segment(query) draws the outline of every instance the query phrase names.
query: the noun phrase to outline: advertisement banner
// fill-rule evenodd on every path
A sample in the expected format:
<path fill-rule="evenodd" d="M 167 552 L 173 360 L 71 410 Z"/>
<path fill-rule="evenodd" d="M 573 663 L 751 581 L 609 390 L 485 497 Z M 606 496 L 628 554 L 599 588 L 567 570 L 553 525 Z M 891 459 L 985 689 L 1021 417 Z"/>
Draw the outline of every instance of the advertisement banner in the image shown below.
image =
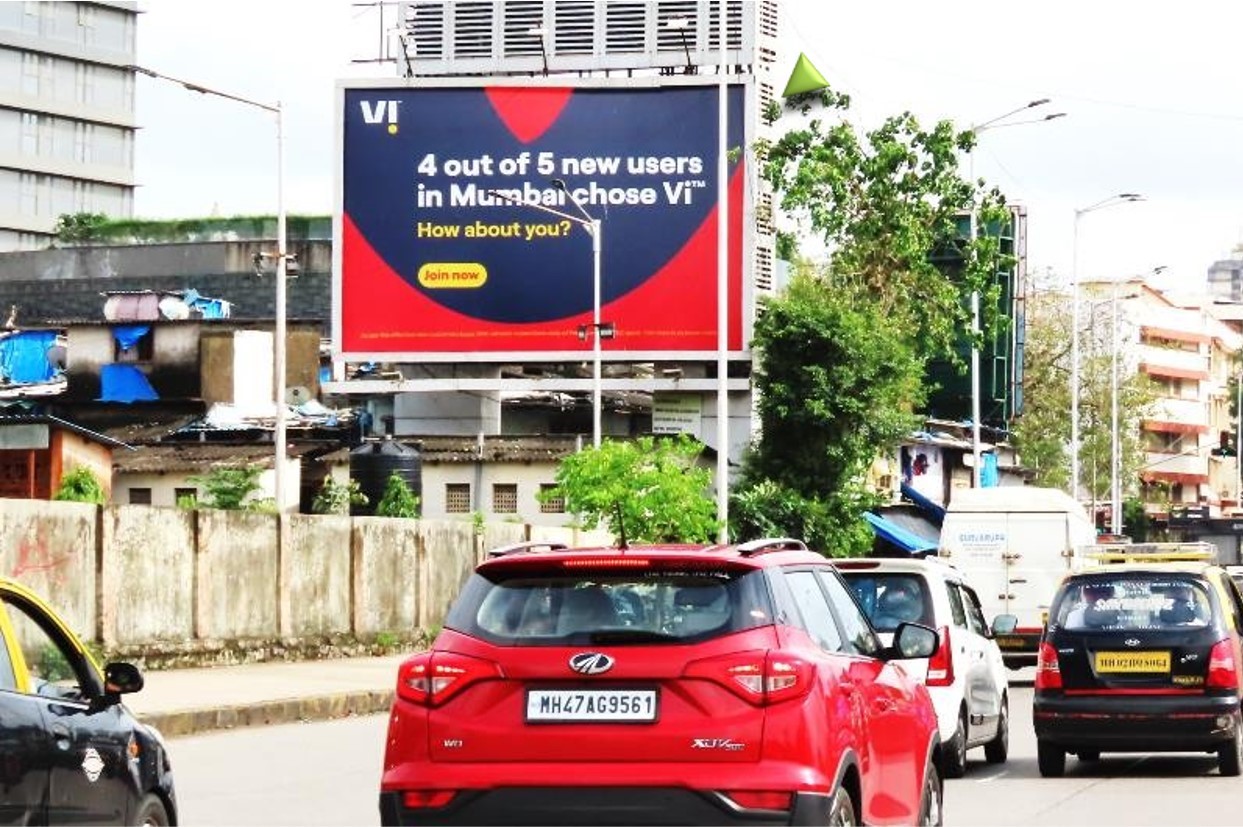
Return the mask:
<path fill-rule="evenodd" d="M 342 149 L 335 294 L 334 347 L 344 355 L 416 360 L 579 359 L 590 350 L 597 257 L 589 222 L 599 220 L 600 320 L 615 330 L 614 338 L 601 342 L 606 356 L 643 353 L 646 358 L 717 350 L 717 228 L 718 88 L 715 84 L 612 86 L 478 86 L 360 87 L 340 89 Z M 742 266 L 744 194 L 744 86 L 731 84 L 728 95 L 729 203 L 728 349 L 742 350 Z"/>

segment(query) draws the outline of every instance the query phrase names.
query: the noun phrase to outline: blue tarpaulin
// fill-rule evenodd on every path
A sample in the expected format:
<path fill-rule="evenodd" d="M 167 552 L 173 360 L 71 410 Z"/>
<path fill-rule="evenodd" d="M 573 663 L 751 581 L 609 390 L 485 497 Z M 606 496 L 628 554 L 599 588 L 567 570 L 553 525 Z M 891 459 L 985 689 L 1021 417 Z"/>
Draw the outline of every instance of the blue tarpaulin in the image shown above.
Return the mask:
<path fill-rule="evenodd" d="M 0 377 L 5 382 L 15 384 L 24 384 L 44 382 L 57 376 L 57 371 L 48 359 L 47 350 L 56 343 L 57 335 L 54 331 L 20 331 L 0 339 Z"/>
<path fill-rule="evenodd" d="M 909 500 L 938 527 L 942 525 L 946 511 L 945 507 L 937 503 L 921 493 L 907 483 L 902 483 L 900 487 L 901 494 Z"/>
<path fill-rule="evenodd" d="M 990 452 L 981 455 L 980 482 L 981 487 L 997 487 L 1000 483 L 997 457 L 995 453 Z"/>
<path fill-rule="evenodd" d="M 891 521 L 870 512 L 865 512 L 863 516 L 870 523 L 876 535 L 896 546 L 912 553 L 919 553 L 937 550 L 937 542 L 928 540 L 913 533 Z"/>
<path fill-rule="evenodd" d="M 146 377 L 135 365 L 123 364 L 107 364 L 102 366 L 100 374 L 101 394 L 98 401 L 130 403 L 137 401 L 155 400 L 159 398 Z"/>
<path fill-rule="evenodd" d="M 114 337 L 122 350 L 129 350 L 135 346 L 142 337 L 148 333 L 152 328 L 148 325 L 117 325 L 112 328 Z"/>

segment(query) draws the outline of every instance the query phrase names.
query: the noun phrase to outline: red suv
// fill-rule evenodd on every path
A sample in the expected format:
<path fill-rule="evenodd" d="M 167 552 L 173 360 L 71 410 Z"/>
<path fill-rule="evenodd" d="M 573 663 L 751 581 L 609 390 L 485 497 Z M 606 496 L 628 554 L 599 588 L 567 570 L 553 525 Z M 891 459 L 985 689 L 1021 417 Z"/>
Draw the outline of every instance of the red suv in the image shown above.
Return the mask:
<path fill-rule="evenodd" d="M 384 824 L 941 824 L 942 787 L 938 769 L 941 749 L 935 712 L 926 689 L 890 660 L 931 656 L 939 643 L 935 630 L 903 623 L 885 648 L 830 562 L 794 539 L 771 539 L 736 545 L 568 549 L 560 545 L 528 544 L 496 551 L 468 580 L 430 650 L 413 656 L 400 667 L 389 725 L 379 803 Z"/>

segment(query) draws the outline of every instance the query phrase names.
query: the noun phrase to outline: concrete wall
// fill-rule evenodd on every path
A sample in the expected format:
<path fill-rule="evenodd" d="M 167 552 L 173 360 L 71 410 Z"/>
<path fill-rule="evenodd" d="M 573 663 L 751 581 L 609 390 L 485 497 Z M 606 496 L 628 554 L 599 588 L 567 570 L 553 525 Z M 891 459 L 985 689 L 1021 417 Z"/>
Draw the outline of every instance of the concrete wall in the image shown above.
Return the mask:
<path fill-rule="evenodd" d="M 608 535 L 512 523 L 486 523 L 478 537 L 471 521 L 399 519 L 321 515 L 284 515 L 120 505 L 98 507 L 89 504 L 0 498 L 0 573 L 27 585 L 51 602 L 82 637 L 99 641 L 108 648 L 158 652 L 269 646 L 273 641 L 313 640 L 340 635 L 369 641 L 381 632 L 405 636 L 439 627 L 450 604 L 487 549 L 532 539 L 588 544 L 610 542 Z"/>

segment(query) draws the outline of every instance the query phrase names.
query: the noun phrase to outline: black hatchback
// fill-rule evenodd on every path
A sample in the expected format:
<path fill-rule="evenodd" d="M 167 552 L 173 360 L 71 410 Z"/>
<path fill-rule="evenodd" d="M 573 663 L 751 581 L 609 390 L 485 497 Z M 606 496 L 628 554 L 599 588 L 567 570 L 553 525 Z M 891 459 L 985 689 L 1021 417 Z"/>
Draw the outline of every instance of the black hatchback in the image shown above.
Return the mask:
<path fill-rule="evenodd" d="M 1188 563 L 1128 563 L 1102 566 L 1066 577 L 1054 597 L 1038 654 L 1033 713 L 1040 773 L 1048 778 L 1063 775 L 1067 753 L 1074 753 L 1083 761 L 1096 761 L 1102 752 L 1215 752 L 1221 776 L 1237 776 L 1243 768 L 1243 722 L 1240 711 L 1241 656 L 1239 631 L 1243 626 L 1243 601 L 1231 578 L 1217 565 Z"/>
<path fill-rule="evenodd" d="M 0 824 L 115 824 L 172 825 L 178 822 L 171 767 L 162 737 L 156 730 L 136 720 L 121 702 L 121 695 L 142 689 L 143 679 L 135 665 L 121 662 L 109 663 L 101 670 L 68 625 L 32 591 L 12 580 L 0 576 L 0 788 Z"/>

